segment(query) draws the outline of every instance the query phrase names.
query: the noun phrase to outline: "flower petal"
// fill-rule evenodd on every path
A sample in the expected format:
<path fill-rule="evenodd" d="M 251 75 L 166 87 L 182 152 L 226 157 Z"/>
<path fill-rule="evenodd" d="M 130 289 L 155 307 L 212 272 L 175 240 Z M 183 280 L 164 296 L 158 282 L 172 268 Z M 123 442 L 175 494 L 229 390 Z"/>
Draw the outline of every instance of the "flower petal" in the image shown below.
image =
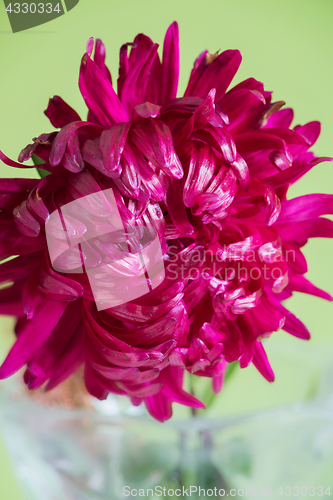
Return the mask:
<path fill-rule="evenodd" d="M 103 127 L 108 128 L 112 124 L 118 122 L 124 122 L 128 120 L 127 114 L 113 88 L 109 80 L 95 62 L 91 60 L 90 56 L 86 53 L 82 59 L 79 80 L 79 85 L 81 93 L 85 101 L 87 106 L 94 116 Z"/>
<path fill-rule="evenodd" d="M 274 381 L 275 377 L 274 373 L 271 367 L 264 349 L 261 342 L 256 342 L 254 348 L 254 354 L 252 362 L 260 373 L 262 374 L 264 378 L 270 382 Z"/>
<path fill-rule="evenodd" d="M 117 123 L 112 126 L 108 129 L 103 131 L 100 138 L 100 148 L 103 156 L 104 164 L 107 171 L 116 171 L 119 167 L 121 157 L 131 125 L 130 123 Z"/>
<path fill-rule="evenodd" d="M 52 125 L 56 128 L 61 128 L 67 125 L 72 122 L 81 121 L 80 117 L 74 109 L 70 106 L 59 96 L 56 95 L 49 99 L 48 108 L 43 112 L 49 119 Z"/>
<path fill-rule="evenodd" d="M 157 119 L 151 119 L 144 123 L 136 126 L 130 133 L 130 138 L 137 147 L 156 167 L 160 168 L 168 175 L 176 179 L 182 178 L 183 174 L 182 166 L 174 149 L 172 136 L 169 127 L 161 121 Z"/>
<path fill-rule="evenodd" d="M 195 200 L 196 196 L 202 193 L 209 183 L 215 170 L 215 158 L 211 148 L 203 144 L 197 143 L 193 143 L 193 148 L 188 173 L 183 191 L 183 201 L 186 207 L 190 207 L 194 206 L 196 202 Z"/>
<path fill-rule="evenodd" d="M 14 345 L 0 368 L 0 379 L 6 378 L 12 375 L 25 365 L 44 343 L 49 337 L 53 331 L 65 310 L 67 306 L 67 303 L 48 300 L 43 303 L 35 316 L 31 319 L 26 320 L 25 324 L 20 333 Z"/>
<path fill-rule="evenodd" d="M 224 95 L 239 67 L 242 59 L 240 52 L 237 50 L 228 50 L 215 57 L 207 54 L 202 58 L 195 71 L 191 75 L 187 88 L 184 95 L 186 96 L 190 95 L 202 97 L 204 98 L 212 88 L 216 88 L 216 101 L 219 101 Z M 212 58 L 214 60 L 210 62 Z"/>
<path fill-rule="evenodd" d="M 134 107 L 146 101 L 146 92 L 149 81 L 150 71 L 156 55 L 157 53 L 158 45 L 154 44 L 136 59 L 136 60 L 129 70 L 124 81 L 122 89 L 122 103 L 128 114 L 130 117 Z"/>

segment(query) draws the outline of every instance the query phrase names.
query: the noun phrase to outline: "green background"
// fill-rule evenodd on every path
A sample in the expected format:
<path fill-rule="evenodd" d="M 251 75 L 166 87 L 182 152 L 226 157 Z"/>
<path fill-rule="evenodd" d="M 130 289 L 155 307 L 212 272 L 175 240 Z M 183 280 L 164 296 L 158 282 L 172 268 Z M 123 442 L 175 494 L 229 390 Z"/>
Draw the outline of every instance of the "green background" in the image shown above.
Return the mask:
<path fill-rule="evenodd" d="M 3 3 L 0 4 L 0 147 L 7 156 L 16 159 L 20 151 L 34 136 L 53 130 L 43 113 L 49 98 L 58 93 L 84 117 L 86 112 L 77 84 L 79 67 L 87 39 L 91 36 L 102 38 L 107 48 L 107 60 L 115 83 L 117 76 L 119 47 L 124 43 L 131 41 L 138 32 L 144 32 L 161 45 L 167 26 L 176 19 L 180 27 L 181 68 L 179 95 L 183 93 L 195 57 L 206 48 L 210 51 L 239 48 L 244 60 L 235 79 L 235 84 L 250 76 L 264 82 L 267 90 L 274 90 L 274 100 L 283 100 L 295 110 L 295 124 L 319 119 L 322 124 L 322 134 L 314 149 L 320 156 L 333 156 L 333 29 L 333 2 L 329 0 L 167 0 L 127 0 L 123 2 L 108 0 L 80 0 L 79 4 L 67 14 L 49 23 L 24 32 L 12 34 Z M 333 305 L 317 298 L 297 295 L 287 306 L 304 321 L 311 330 L 312 338 L 311 343 L 304 343 L 282 332 L 273 335 L 266 345 L 276 376 L 273 386 L 264 381 L 252 367 L 237 373 L 220 397 L 214 411 L 231 414 L 299 401 L 310 397 L 314 386 L 329 365 L 333 352 L 332 321 Z M 305 250 L 310 269 L 308 276 L 318 286 L 333 294 L 331 262 L 333 242 L 328 240 L 312 240 Z M 316 167 L 291 190 L 294 196 L 311 192 L 331 193 L 333 185 L 333 164 L 325 163 Z M 15 500 L 21 498 L 3 447 L 0 442 L 0 500 Z M 13 340 L 11 333 L 12 319 L 6 317 L 0 321 L 0 350 L 2 358 Z M 0 164 L 0 177 L 35 177 L 34 171 L 13 169 Z"/>

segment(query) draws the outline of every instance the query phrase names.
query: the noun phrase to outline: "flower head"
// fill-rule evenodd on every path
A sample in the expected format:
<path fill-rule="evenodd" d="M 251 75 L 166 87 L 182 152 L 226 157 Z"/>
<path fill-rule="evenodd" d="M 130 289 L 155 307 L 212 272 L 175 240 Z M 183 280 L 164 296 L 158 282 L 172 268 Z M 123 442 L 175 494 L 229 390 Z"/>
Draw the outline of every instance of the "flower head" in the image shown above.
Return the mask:
<path fill-rule="evenodd" d="M 116 94 L 106 62 L 103 42 L 90 39 L 81 62 L 79 87 L 89 111 L 86 122 L 58 96 L 51 98 L 45 113 L 57 131 L 41 135 L 20 152 L 18 164 L 0 152 L 0 157 L 7 165 L 22 168 L 33 153 L 44 161 L 43 168 L 51 174 L 41 179 L 1 179 L 0 259 L 16 256 L 0 265 L 0 281 L 14 283 L 0 292 L 0 313 L 17 316 L 17 340 L 0 369 L 0 377 L 4 379 L 26 365 L 24 379 L 31 390 L 41 386 L 52 389 L 84 364 L 85 385 L 91 394 L 103 400 L 109 392 L 130 396 L 134 405 L 143 402 L 154 417 L 162 421 L 172 416 L 172 401 L 192 407 L 203 407 L 201 402 L 182 388 L 184 372 L 212 378 L 214 391 L 220 391 L 227 364 L 238 360 L 242 369 L 252 363 L 269 382 L 275 379 L 261 340 L 280 329 L 304 340 L 310 337 L 306 326 L 281 304 L 296 291 L 333 299 L 306 279 L 307 264 L 301 249 L 311 237 L 333 237 L 333 222 L 320 216 L 333 213 L 333 196 L 318 193 L 287 200 L 288 188 L 317 164 L 331 158 L 319 158 L 309 151 L 320 133 L 319 121 L 290 129 L 294 113 L 281 102 L 272 102 L 272 94 L 252 77 L 228 90 L 242 60 L 239 50 L 228 50 L 220 54 L 202 53 L 195 62 L 184 96 L 177 99 L 179 67 L 178 25 L 174 23 L 167 29 L 161 62 L 154 41 L 142 34 L 120 48 L 120 63 Z M 161 252 L 151 250 L 148 257 L 152 278 L 132 254 L 145 252 L 157 234 Z M 111 294 L 115 301 L 99 308 L 93 282 Z M 135 295 L 126 279 L 135 277 L 150 288 Z M 57 253 L 54 257 L 49 244 L 51 236 L 57 240 Z M 156 271 L 157 261 L 163 261 L 163 273 Z M 115 212 L 123 225 L 116 231 Z M 68 246 L 70 236 L 75 244 Z"/>

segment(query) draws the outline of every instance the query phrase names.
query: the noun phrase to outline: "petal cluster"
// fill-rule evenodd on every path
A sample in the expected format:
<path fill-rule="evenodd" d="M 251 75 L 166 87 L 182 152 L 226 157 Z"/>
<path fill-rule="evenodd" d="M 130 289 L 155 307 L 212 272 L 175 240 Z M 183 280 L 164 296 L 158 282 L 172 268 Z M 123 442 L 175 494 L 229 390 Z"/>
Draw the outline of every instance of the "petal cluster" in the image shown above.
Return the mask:
<path fill-rule="evenodd" d="M 252 363 L 268 381 L 274 381 L 274 374 L 266 355 L 262 341 L 280 328 L 301 339 L 311 338 L 307 328 L 282 303 L 296 291 L 332 300 L 331 296 L 306 280 L 307 264 L 301 249 L 311 237 L 333 237 L 333 221 L 321 216 L 333 213 L 333 195 L 315 194 L 288 200 L 288 188 L 319 163 L 332 158 L 316 157 L 309 149 L 316 141 L 320 132 L 319 121 L 291 128 L 293 113 L 283 101 L 275 102 L 262 84 L 251 77 L 228 90 L 241 62 L 241 54 L 236 49 L 214 54 L 203 52 L 196 60 L 183 97 L 177 98 L 179 70 L 179 26 L 174 22 L 167 31 L 160 60 L 157 44 L 142 33 L 120 48 L 119 76 L 115 87 L 105 61 L 105 47 L 101 41 L 90 39 L 80 67 L 79 88 L 89 111 L 85 121 L 57 95 L 51 99 L 45 113 L 56 131 L 42 134 L 21 151 L 17 163 L 0 152 L 0 159 L 11 167 L 32 168 L 24 164 L 33 154 L 44 161 L 43 168 L 51 174 L 41 179 L 1 179 L 0 187 L 0 283 L 10 285 L 0 290 L 0 313 L 17 316 L 16 341 L 0 369 L 0 378 L 6 378 L 25 366 L 24 380 L 31 390 L 43 386 L 49 391 L 83 365 L 86 388 L 94 396 L 103 400 L 110 392 L 129 396 L 134 404 L 144 403 L 152 416 L 161 421 L 171 418 L 173 402 L 200 408 L 204 404 L 183 389 L 184 372 L 212 378 L 214 392 L 220 391 L 227 364 L 238 360 L 242 369 Z M 129 230 L 134 227 L 150 228 L 159 236 L 166 275 L 159 285 L 140 297 L 103 310 L 98 310 L 86 272 L 75 272 L 81 261 L 92 270 L 103 264 L 127 277 L 135 273 L 135 264 L 125 244 L 139 245 Z M 65 272 L 54 267 L 48 250 L 46 228 L 59 232 L 50 222 L 51 214 L 82 198 L 75 223 L 69 217 L 67 229 L 84 243 L 77 253 L 66 257 L 70 265 Z M 111 189 L 128 237 L 87 241 L 83 215 L 100 228 L 109 221 L 108 202 L 94 203 L 89 195 Z"/>

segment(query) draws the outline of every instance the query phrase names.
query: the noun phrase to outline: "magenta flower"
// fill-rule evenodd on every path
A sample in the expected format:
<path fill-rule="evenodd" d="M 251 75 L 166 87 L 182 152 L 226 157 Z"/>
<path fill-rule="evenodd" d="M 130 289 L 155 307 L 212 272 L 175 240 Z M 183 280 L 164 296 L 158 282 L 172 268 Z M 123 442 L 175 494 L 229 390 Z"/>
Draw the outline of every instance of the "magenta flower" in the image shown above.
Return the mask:
<path fill-rule="evenodd" d="M 144 402 L 151 415 L 162 422 L 172 416 L 172 401 L 192 407 L 203 407 L 202 403 L 182 388 L 184 371 L 212 378 L 214 392 L 220 391 L 227 364 L 238 360 L 242 369 L 252 363 L 269 382 L 275 379 L 261 340 L 280 328 L 301 339 L 310 339 L 308 329 L 281 303 L 297 291 L 332 300 L 331 296 L 305 279 L 307 264 L 301 249 L 311 237 L 333 237 L 333 222 L 320 216 L 333 213 L 333 195 L 315 194 L 287 200 L 288 187 L 317 164 L 332 159 L 315 157 L 309 149 L 316 141 L 320 132 L 319 121 L 290 128 L 294 116 L 291 109 L 280 109 L 285 102 L 272 102 L 271 92 L 265 91 L 262 83 L 250 78 L 228 90 L 242 60 L 238 50 L 228 50 L 220 54 L 202 53 L 195 62 L 184 97 L 176 99 L 179 69 L 178 25 L 174 23 L 169 27 L 164 41 L 162 63 L 151 39 L 142 34 L 120 48 L 120 63 L 116 94 L 105 60 L 105 47 L 98 39 L 92 56 L 94 41 L 90 39 L 81 63 L 79 86 L 89 111 L 86 122 L 58 96 L 51 99 L 45 113 L 57 131 L 41 135 L 20 152 L 18 164 L 0 153 L 0 158 L 8 165 L 21 168 L 32 168 L 21 164 L 34 153 L 45 162 L 43 168 L 52 173 L 41 180 L 1 179 L 1 259 L 18 256 L 0 265 L 0 282 L 14 282 L 11 286 L 0 291 L 0 313 L 17 316 L 16 341 L 0 369 L 0 378 L 6 378 L 26 365 L 24 380 L 31 390 L 45 385 L 46 390 L 52 389 L 84 364 L 85 385 L 92 395 L 102 400 L 109 392 L 130 396 L 134 405 Z M 164 276 L 145 293 L 133 299 L 130 291 L 114 307 L 97 307 L 88 271 L 94 273 L 94 279 L 105 282 L 99 270 L 102 265 L 122 279 L 145 275 L 127 246 L 142 251 L 148 246 L 144 231 L 158 235 L 164 263 Z M 87 237 L 88 232 L 108 224 L 115 206 L 125 229 L 111 236 L 106 228 L 101 238 Z M 61 236 L 52 214 L 62 213 L 76 200 L 81 208 L 66 215 L 65 236 Z M 58 242 L 60 264 L 56 266 L 46 241 L 51 232 Z M 81 245 L 65 250 L 70 234 Z M 114 208 L 104 193 L 113 192 Z M 95 203 L 90 196 L 97 193 L 101 202 Z M 112 284 L 115 297 L 121 293 Z M 133 237 L 133 227 L 141 234 Z M 150 254 L 151 269 L 156 264 Z"/>

